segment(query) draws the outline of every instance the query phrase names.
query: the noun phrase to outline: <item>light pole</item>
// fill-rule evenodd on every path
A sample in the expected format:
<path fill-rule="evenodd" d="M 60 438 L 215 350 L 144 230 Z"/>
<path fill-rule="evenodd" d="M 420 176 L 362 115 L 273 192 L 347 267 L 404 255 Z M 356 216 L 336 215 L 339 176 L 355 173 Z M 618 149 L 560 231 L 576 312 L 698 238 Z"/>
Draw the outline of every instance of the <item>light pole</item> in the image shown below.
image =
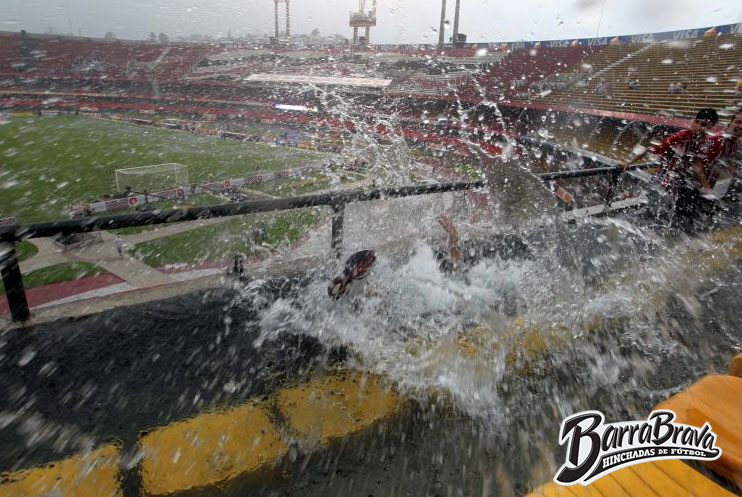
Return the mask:
<path fill-rule="evenodd" d="M 439 48 L 443 49 L 445 44 L 444 33 L 445 24 L 446 4 L 446 0 L 442 0 L 441 7 L 441 13 L 439 31 Z"/>

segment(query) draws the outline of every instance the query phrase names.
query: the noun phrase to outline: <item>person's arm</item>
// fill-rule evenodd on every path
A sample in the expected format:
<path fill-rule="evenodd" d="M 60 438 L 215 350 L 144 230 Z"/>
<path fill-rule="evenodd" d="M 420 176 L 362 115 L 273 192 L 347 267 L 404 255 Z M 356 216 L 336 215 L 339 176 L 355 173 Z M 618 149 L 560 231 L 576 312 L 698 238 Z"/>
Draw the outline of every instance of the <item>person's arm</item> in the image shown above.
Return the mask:
<path fill-rule="evenodd" d="M 709 181 L 706 175 L 706 171 L 703 159 L 695 158 L 692 162 L 692 164 L 696 174 L 696 178 L 697 178 L 702 188 L 706 190 L 710 190 L 712 189 Z"/>
<path fill-rule="evenodd" d="M 640 152 L 635 154 L 629 159 L 623 162 L 619 162 L 619 166 L 624 170 L 628 168 L 635 163 L 645 157 L 647 153 L 651 151 L 651 152 L 657 154 L 662 152 L 656 152 L 656 147 L 650 148 L 645 148 Z"/>
<path fill-rule="evenodd" d="M 672 147 L 681 142 L 688 139 L 688 135 L 690 134 L 690 130 L 685 130 L 671 134 L 659 143 L 651 147 L 646 148 L 638 154 L 635 154 L 632 158 L 627 161 L 620 163 L 620 165 L 624 170 L 646 156 L 647 153 L 651 153 L 655 155 L 662 155 L 669 151 Z"/>
<path fill-rule="evenodd" d="M 625 161 L 619 163 L 622 169 L 626 169 L 632 165 L 645 156 L 648 151 L 648 149 L 644 149 L 641 153 L 637 154 L 634 154 L 633 157 Z"/>
<path fill-rule="evenodd" d="M 453 261 L 457 261 L 462 257 L 458 245 L 458 233 L 453 223 L 450 218 L 443 214 L 438 215 L 438 222 L 449 235 L 449 255 Z"/>

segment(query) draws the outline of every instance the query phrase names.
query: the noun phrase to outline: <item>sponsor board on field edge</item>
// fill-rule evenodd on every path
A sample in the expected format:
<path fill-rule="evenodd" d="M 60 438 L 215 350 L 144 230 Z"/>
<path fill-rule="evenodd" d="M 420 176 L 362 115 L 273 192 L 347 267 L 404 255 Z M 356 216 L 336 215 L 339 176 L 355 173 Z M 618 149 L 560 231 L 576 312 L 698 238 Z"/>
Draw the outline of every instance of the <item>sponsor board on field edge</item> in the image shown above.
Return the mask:
<path fill-rule="evenodd" d="M 559 444 L 566 447 L 565 461 L 555 474 L 554 482 L 566 486 L 580 484 L 585 486 L 606 475 L 621 468 L 654 460 L 675 459 L 687 459 L 713 461 L 721 457 L 721 449 L 716 446 L 717 435 L 707 421 L 700 427 L 675 422 L 676 414 L 671 409 L 654 410 L 643 420 L 606 423 L 604 415 L 599 411 L 583 411 L 569 416 L 562 421 L 559 436 Z"/>

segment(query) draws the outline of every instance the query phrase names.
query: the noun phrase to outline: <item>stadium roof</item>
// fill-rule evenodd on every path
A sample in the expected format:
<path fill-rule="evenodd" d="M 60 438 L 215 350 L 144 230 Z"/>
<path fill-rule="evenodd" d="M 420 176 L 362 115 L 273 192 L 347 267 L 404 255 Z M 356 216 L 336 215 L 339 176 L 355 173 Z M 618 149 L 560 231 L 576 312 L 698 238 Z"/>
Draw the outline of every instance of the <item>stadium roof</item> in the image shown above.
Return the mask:
<path fill-rule="evenodd" d="M 338 86 L 346 86 L 362 88 L 386 88 L 392 81 L 392 79 L 355 78 L 349 77 L 334 77 L 312 76 L 289 74 L 254 73 L 243 80 L 247 82 L 282 83 L 308 84 Z"/>

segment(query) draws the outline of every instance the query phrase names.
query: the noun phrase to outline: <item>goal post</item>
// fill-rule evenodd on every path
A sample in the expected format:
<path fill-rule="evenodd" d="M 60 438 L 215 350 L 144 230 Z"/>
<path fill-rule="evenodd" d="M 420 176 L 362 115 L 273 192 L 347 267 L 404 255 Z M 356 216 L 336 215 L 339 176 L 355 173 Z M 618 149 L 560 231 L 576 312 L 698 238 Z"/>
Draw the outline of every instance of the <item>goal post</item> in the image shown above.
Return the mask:
<path fill-rule="evenodd" d="M 188 185 L 188 169 L 186 165 L 175 163 L 167 163 L 163 164 L 121 169 L 115 169 L 115 176 L 117 191 L 122 192 L 128 187 L 135 192 L 141 192 L 146 191 L 151 192 L 165 190 Z"/>

